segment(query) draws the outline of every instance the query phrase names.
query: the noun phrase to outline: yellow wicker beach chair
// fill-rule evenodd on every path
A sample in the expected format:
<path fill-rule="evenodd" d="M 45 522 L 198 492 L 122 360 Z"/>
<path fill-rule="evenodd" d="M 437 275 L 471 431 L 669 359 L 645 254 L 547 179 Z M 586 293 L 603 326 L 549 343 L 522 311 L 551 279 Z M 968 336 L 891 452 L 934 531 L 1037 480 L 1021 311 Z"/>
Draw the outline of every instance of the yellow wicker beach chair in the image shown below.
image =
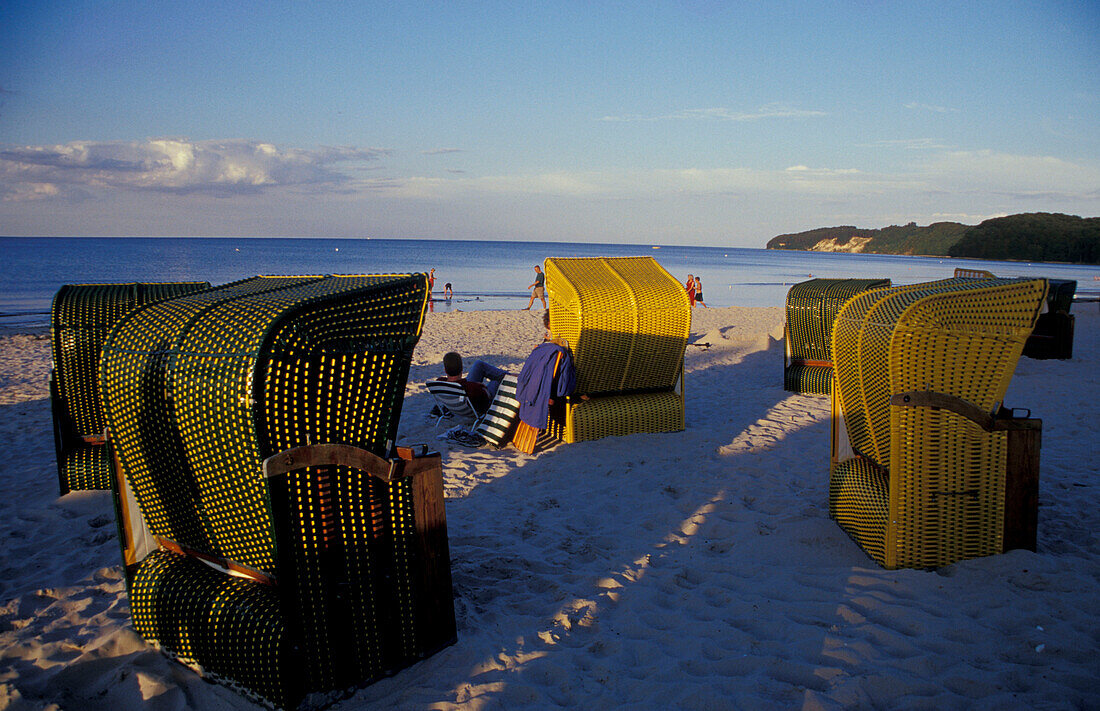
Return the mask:
<path fill-rule="evenodd" d="M 102 373 L 105 406 L 116 467 L 116 498 L 133 623 L 140 635 L 173 657 L 272 706 L 295 708 L 305 699 L 311 707 L 414 662 L 456 639 L 439 454 L 392 451 L 413 349 L 420 335 L 428 294 L 426 275 L 404 276 L 259 277 L 164 302 L 129 314 L 116 328 L 103 350 Z"/>
<path fill-rule="evenodd" d="M 954 271 L 953 276 L 956 278 L 983 279 L 991 279 L 996 278 L 994 274 L 986 270 L 973 269 L 957 267 Z"/>
<path fill-rule="evenodd" d="M 784 380 L 784 390 L 802 394 L 829 395 L 831 391 L 833 364 L 831 338 L 833 322 L 845 302 L 857 294 L 873 289 L 890 287 L 890 279 L 813 279 L 794 285 L 788 292 L 786 303 Z"/>
<path fill-rule="evenodd" d="M 72 490 L 110 489 L 111 476 L 109 460 L 104 444 L 105 421 L 100 393 L 99 364 L 102 348 L 113 326 L 130 311 L 160 300 L 208 288 L 208 282 L 174 282 L 170 283 L 116 283 L 63 285 L 54 297 L 51 310 L 51 339 L 53 363 L 50 380 L 51 403 L 59 487 L 62 496 Z"/>
<path fill-rule="evenodd" d="M 1045 307 L 1040 314 L 1033 330 L 1024 345 L 1023 356 L 1035 359 L 1072 359 L 1075 324 L 1075 316 L 1070 313 L 1077 285 L 1075 280 L 1048 279 L 1048 291 Z M 953 275 L 958 278 L 987 279 L 997 278 L 990 272 L 983 270 L 956 268 Z"/>
<path fill-rule="evenodd" d="M 684 429 L 683 362 L 691 320 L 691 305 L 682 285 L 649 256 L 624 258 L 548 258 L 545 263 L 553 333 L 571 347 L 578 382 L 574 394 L 551 409 L 550 433 L 568 443 L 640 432 L 670 432 Z"/>
<path fill-rule="evenodd" d="M 963 559 L 1001 552 L 1009 547 L 1034 547 L 1040 421 L 1015 417 L 1000 408 L 1008 384 L 1047 291 L 1046 280 L 954 279 L 866 292 L 847 302 L 836 319 L 833 333 L 834 375 L 830 515 L 873 558 L 887 568 L 941 566 Z"/>

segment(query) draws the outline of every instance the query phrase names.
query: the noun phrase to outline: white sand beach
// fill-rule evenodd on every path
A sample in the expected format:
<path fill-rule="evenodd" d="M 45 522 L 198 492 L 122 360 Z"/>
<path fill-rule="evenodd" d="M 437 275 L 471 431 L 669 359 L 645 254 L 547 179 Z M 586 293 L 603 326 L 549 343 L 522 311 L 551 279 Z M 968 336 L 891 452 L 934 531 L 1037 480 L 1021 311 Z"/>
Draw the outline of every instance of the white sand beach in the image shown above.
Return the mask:
<path fill-rule="evenodd" d="M 935 571 L 885 571 L 866 556 L 827 516 L 829 400 L 782 391 L 782 308 L 695 309 L 691 341 L 686 358 L 687 429 L 681 433 L 636 435 L 555 447 L 531 456 L 513 450 L 471 449 L 436 439 L 423 382 L 440 374 L 442 353 L 451 350 L 515 371 L 542 335 L 539 313 L 494 311 L 429 314 L 408 384 L 401 429 L 405 442 L 430 442 L 443 452 L 458 643 L 339 702 L 334 709 L 837 709 L 1077 709 L 1100 708 L 1100 316 L 1093 303 L 1080 306 L 1072 361 L 1021 359 L 1006 401 L 1043 419 L 1038 552 L 1021 551 L 958 563 Z M 131 627 L 110 494 L 104 492 L 57 493 L 47 382 L 51 354 L 46 334 L 0 337 L 0 436 L 9 448 L 0 465 L 0 710 L 80 709 L 113 711 L 259 708 L 233 691 L 203 679 L 147 646 Z"/>

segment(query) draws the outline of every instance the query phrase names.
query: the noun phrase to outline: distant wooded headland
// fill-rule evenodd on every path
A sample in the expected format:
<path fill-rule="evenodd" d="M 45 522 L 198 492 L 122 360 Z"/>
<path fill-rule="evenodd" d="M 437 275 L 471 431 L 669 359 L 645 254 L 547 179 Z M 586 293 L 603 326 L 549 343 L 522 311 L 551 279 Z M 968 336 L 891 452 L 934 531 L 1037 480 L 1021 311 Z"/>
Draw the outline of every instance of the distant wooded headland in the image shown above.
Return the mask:
<path fill-rule="evenodd" d="M 941 222 L 922 227 L 914 223 L 877 229 L 862 229 L 851 226 L 821 228 L 799 233 L 779 235 L 767 243 L 767 249 L 962 257 L 989 259 L 1100 264 L 1100 217 L 1085 218 L 1057 213 L 1025 213 L 987 220 L 975 226 L 952 222 Z"/>

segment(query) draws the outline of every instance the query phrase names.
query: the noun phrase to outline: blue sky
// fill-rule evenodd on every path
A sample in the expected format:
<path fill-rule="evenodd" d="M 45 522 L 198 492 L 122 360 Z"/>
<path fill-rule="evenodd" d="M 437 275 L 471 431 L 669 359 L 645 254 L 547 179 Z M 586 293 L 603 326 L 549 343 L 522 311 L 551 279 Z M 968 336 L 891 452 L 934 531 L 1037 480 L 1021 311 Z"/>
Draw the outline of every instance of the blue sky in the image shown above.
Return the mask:
<path fill-rule="evenodd" d="M 776 234 L 847 223 L 867 227 L 952 220 L 973 224 L 990 217 L 1034 210 L 1100 216 L 1100 2 L 870 2 L 728 3 L 684 0 L 680 2 L 377 2 L 7 2 L 0 13 L 0 235 L 298 236 L 523 239 L 760 247 Z"/>

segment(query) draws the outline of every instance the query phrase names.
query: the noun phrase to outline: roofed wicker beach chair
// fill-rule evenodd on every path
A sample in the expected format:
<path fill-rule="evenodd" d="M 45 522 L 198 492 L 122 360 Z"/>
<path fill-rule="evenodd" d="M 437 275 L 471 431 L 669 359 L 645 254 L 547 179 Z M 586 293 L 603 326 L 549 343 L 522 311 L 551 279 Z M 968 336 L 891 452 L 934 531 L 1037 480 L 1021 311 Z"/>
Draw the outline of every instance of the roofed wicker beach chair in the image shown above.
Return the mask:
<path fill-rule="evenodd" d="M 403 452 L 391 457 L 413 349 L 421 331 L 428 295 L 426 275 L 403 276 L 259 277 L 159 303 L 126 316 L 103 349 L 102 376 L 111 447 L 115 453 L 117 502 L 133 626 L 147 641 L 208 677 L 277 707 L 325 704 L 352 688 L 407 666 L 456 639 L 439 454 Z"/>
<path fill-rule="evenodd" d="M 1049 279 L 1049 290 L 1045 311 L 1039 315 L 1034 331 L 1025 344 L 1023 356 L 1035 359 L 1057 359 L 1066 360 L 1072 358 L 1075 323 L 1075 315 L 1070 313 L 1077 285 L 1077 281 Z"/>
<path fill-rule="evenodd" d="M 684 430 L 683 362 L 691 321 L 691 305 L 683 286 L 651 257 L 628 257 L 620 258 L 549 258 L 545 262 L 553 334 L 570 346 L 577 375 L 575 393 L 551 408 L 549 432 L 568 443 L 643 432 L 670 432 Z"/>
<path fill-rule="evenodd" d="M 53 363 L 50 380 L 51 405 L 59 486 L 62 496 L 72 490 L 111 489 L 111 474 L 109 459 L 104 444 L 105 421 L 100 392 L 99 364 L 102 348 L 113 326 L 130 311 L 160 300 L 208 288 L 208 282 L 175 282 L 171 283 L 115 283 L 63 285 L 54 297 L 51 310 L 51 339 Z"/>
<path fill-rule="evenodd" d="M 1075 316 L 1070 313 L 1077 285 L 1075 280 L 1048 279 L 1048 291 L 1045 308 L 1041 312 L 1031 334 L 1024 345 L 1023 356 L 1035 359 L 1072 359 L 1075 320 Z M 990 272 L 982 270 L 955 268 L 954 277 L 975 278 L 997 278 Z"/>
<path fill-rule="evenodd" d="M 804 394 L 829 395 L 831 391 L 833 364 L 831 339 L 833 323 L 843 304 L 857 294 L 873 289 L 890 287 L 890 279 L 812 279 L 794 285 L 788 292 L 786 304 L 784 386 L 786 391 Z"/>
<path fill-rule="evenodd" d="M 835 367 L 829 513 L 866 553 L 887 568 L 927 568 L 1020 547 L 1035 548 L 1040 420 L 1014 416 L 1001 405 L 1024 343 L 1032 329 L 1047 290 L 1046 280 L 980 279 L 957 278 L 866 292 L 848 301 L 837 316 L 833 333 Z"/>

